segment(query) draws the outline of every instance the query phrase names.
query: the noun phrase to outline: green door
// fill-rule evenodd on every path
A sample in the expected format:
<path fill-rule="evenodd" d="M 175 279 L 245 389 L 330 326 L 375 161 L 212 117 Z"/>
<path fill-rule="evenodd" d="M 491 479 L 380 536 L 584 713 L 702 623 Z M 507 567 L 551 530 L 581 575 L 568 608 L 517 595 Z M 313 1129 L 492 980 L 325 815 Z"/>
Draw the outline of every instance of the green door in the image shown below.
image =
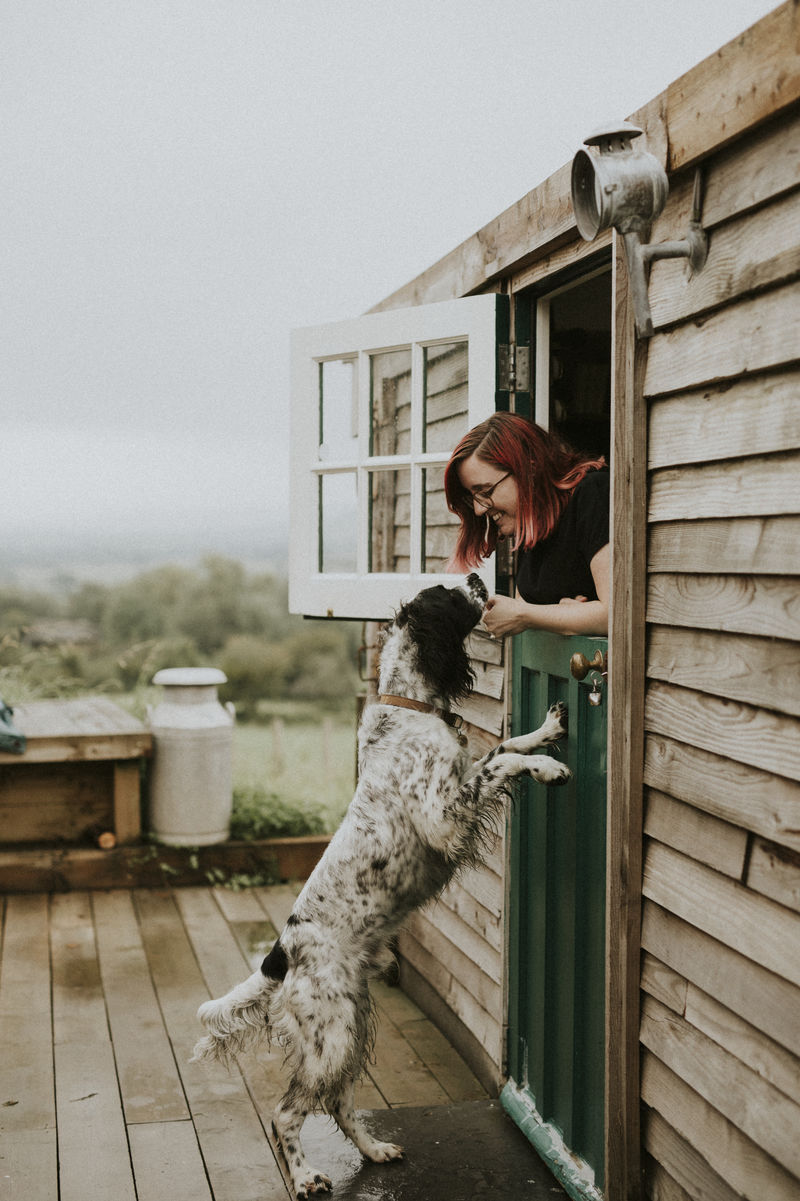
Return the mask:
<path fill-rule="evenodd" d="M 503 1103 L 574 1198 L 596 1197 L 603 1186 L 604 1146 L 604 1051 L 606 728 L 608 700 L 605 682 L 601 680 L 599 705 L 588 703 L 595 672 L 579 683 L 570 673 L 570 656 L 580 651 L 590 662 L 598 651 L 607 652 L 607 639 L 530 632 L 513 639 L 513 734 L 537 728 L 550 704 L 559 699 L 568 705 L 569 734 L 559 747 L 574 776 L 567 786 L 547 788 L 529 781 L 521 787 L 512 810 L 510 835 L 511 847 L 509 1022 L 509 1082 L 503 1093 Z"/>

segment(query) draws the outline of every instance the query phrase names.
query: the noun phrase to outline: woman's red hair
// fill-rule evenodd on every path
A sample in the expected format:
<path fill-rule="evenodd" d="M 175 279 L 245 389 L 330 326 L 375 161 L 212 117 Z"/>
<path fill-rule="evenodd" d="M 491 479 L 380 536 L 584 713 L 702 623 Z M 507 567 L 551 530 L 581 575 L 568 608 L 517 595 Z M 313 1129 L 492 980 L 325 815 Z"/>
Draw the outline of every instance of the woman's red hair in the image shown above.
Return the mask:
<path fill-rule="evenodd" d="M 516 414 L 498 412 L 469 431 L 456 446 L 445 469 L 444 484 L 449 509 L 459 517 L 461 523 L 455 550 L 448 564 L 448 570 L 462 572 L 476 567 L 494 551 L 498 540 L 496 527 L 484 514 L 475 512 L 472 495 L 461 483 L 458 474 L 459 464 L 474 454 L 501 472 L 511 472 L 519 492 L 513 549 L 529 549 L 553 532 L 575 487 L 589 471 L 606 465 L 604 459 L 589 460 L 538 425 Z"/>

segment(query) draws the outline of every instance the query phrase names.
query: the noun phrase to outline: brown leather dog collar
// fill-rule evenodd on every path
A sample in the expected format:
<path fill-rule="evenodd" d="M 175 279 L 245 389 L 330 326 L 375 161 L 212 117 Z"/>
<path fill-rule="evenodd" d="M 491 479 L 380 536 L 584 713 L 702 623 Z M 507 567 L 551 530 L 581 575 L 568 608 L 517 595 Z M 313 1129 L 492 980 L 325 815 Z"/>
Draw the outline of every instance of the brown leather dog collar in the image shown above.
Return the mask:
<path fill-rule="evenodd" d="M 429 703 L 409 698 L 391 694 L 380 694 L 377 703 L 404 708 L 435 715 L 454 729 L 462 745 L 467 745 L 467 739 L 463 732 L 463 719 L 460 715 L 436 707 Z"/>

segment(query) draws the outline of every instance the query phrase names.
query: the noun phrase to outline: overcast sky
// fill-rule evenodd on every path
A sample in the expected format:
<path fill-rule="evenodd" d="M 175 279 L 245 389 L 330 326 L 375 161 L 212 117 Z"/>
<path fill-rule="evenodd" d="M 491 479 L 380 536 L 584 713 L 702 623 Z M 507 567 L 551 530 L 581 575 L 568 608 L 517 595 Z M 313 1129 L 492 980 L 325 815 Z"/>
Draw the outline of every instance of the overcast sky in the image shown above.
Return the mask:
<path fill-rule="evenodd" d="M 584 137 L 604 119 L 628 116 L 686 70 L 777 6 L 765 0 L 396 0 L 0 0 L 2 318 L 0 340 L 2 526 L 7 561 L 24 545 L 36 553 L 83 560 L 94 547 L 152 546 L 157 554 L 268 547 L 285 536 L 287 513 L 288 341 L 290 328 L 355 316 L 415 276 L 572 158 Z"/>

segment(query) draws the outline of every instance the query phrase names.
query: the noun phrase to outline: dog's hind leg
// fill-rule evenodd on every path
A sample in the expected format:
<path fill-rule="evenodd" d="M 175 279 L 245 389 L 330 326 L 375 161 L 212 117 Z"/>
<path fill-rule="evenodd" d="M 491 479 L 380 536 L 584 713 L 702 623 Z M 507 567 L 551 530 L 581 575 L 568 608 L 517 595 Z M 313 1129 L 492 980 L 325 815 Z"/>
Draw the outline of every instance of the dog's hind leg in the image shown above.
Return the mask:
<path fill-rule="evenodd" d="M 307 1112 L 294 1101 L 291 1088 L 280 1103 L 273 1116 L 272 1126 L 275 1137 L 288 1168 L 296 1201 L 307 1201 L 308 1195 L 332 1191 L 332 1184 L 329 1177 L 313 1168 L 306 1159 L 300 1140 L 300 1134 Z"/>
<path fill-rule="evenodd" d="M 356 1114 L 354 1104 L 354 1083 L 351 1079 L 345 1087 L 338 1103 L 331 1109 L 331 1113 L 342 1131 L 355 1145 L 364 1156 L 374 1162 L 385 1162 L 403 1158 L 403 1148 L 395 1144 L 378 1141 L 369 1132 Z"/>

